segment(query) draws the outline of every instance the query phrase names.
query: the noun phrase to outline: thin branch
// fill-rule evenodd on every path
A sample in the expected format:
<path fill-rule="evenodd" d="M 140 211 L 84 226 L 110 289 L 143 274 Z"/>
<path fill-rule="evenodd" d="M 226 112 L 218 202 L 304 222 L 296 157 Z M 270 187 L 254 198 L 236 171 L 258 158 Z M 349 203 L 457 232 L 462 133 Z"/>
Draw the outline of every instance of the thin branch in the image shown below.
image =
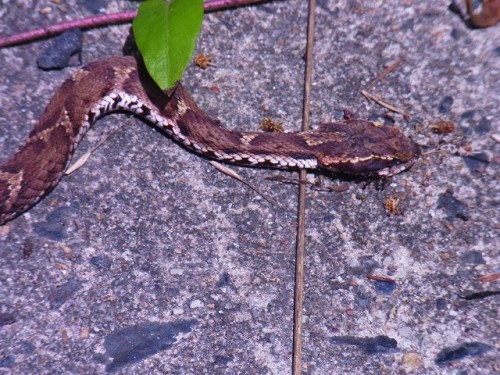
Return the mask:
<path fill-rule="evenodd" d="M 491 282 L 500 280 L 500 274 L 498 273 L 494 273 L 496 274 L 490 274 L 479 277 L 478 281 L 479 280 L 481 282 Z"/>
<path fill-rule="evenodd" d="M 305 237 L 305 218 L 306 180 L 307 174 L 306 170 L 300 170 L 298 226 L 297 232 L 296 253 L 295 280 L 294 305 L 293 355 L 293 360 L 292 369 L 293 375 L 300 375 L 302 368 L 302 325 L 303 303 L 304 277 L 304 259 Z M 309 12 L 308 17 L 307 40 L 305 79 L 303 109 L 303 117 L 302 130 L 306 132 L 309 128 L 310 108 L 310 100 L 313 60 L 314 24 L 314 19 L 316 0 L 309 0 Z"/>
<path fill-rule="evenodd" d="M 286 208 L 276 201 L 270 197 L 269 197 L 259 189 L 255 185 L 241 177 L 237 172 L 230 168 L 215 161 L 208 162 L 215 168 L 228 176 L 233 178 L 247 186 L 254 191 L 272 205 L 282 209 L 286 210 Z"/>
<path fill-rule="evenodd" d="M 369 100 L 373 101 L 382 106 L 388 109 L 393 112 L 403 114 L 401 115 L 406 116 L 406 111 L 397 107 L 394 105 L 386 101 L 379 96 L 374 94 L 371 94 L 366 91 L 362 90 L 361 92 L 363 96 L 364 96 Z"/>
<path fill-rule="evenodd" d="M 94 16 L 77 20 L 70 21 L 41 28 L 5 37 L 0 37 L 0 48 L 8 46 L 16 45 L 52 36 L 69 30 L 78 28 L 83 29 L 93 28 L 106 25 L 130 22 L 135 17 L 136 13 L 134 10 L 130 12 L 126 12 Z"/>
<path fill-rule="evenodd" d="M 109 138 L 113 134 L 124 127 L 130 121 L 126 120 L 122 124 L 107 132 L 96 145 L 89 150 L 85 152 L 82 156 L 68 167 L 64 173 L 66 176 L 71 174 L 83 166 L 94 152 L 106 142 Z"/>
<path fill-rule="evenodd" d="M 404 61 L 404 57 L 400 57 L 396 62 L 387 68 L 373 80 L 371 84 L 367 87 L 365 91 L 369 91 L 379 82 L 385 78 L 388 74 L 394 70 Z"/>
<path fill-rule="evenodd" d="M 254 4 L 268 2 L 274 0 L 205 0 L 204 6 L 205 12 L 216 11 L 224 9 L 231 8 L 240 7 Z"/>
<path fill-rule="evenodd" d="M 136 11 L 125 12 L 95 16 L 85 18 L 61 23 L 9 36 L 0 37 L 0 48 L 29 42 L 40 39 L 49 37 L 75 28 L 85 29 L 94 28 L 113 24 L 128 23 L 137 15 Z M 269 1 L 267 0 L 207 0 L 204 4 L 204 12 L 210 12 L 235 7 L 239 7 Z"/>

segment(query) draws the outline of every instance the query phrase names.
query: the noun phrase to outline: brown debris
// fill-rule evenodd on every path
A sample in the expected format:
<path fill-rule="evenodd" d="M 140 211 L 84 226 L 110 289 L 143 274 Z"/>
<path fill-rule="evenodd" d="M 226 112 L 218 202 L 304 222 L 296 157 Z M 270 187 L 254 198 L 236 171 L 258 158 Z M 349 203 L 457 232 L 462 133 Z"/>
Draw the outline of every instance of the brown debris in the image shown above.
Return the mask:
<path fill-rule="evenodd" d="M 398 206 L 400 202 L 400 198 L 391 197 L 387 197 L 384 202 L 384 206 L 388 214 L 394 215 L 398 215 L 402 213 L 401 208 Z"/>
<path fill-rule="evenodd" d="M 472 0 L 465 0 L 470 23 L 474 26 L 480 28 L 484 28 L 493 26 L 500 22 L 500 0 L 483 0 L 482 8 L 478 13 L 474 13 L 474 9 L 473 7 Z"/>
<path fill-rule="evenodd" d="M 388 74 L 394 70 L 403 62 L 404 62 L 404 57 L 400 57 L 397 61 L 389 66 L 380 74 L 374 79 L 366 89 L 365 91 L 369 91 L 379 82 L 385 78 Z"/>
<path fill-rule="evenodd" d="M 446 134 L 451 133 L 455 131 L 455 126 L 454 122 L 446 120 L 440 120 L 430 126 L 432 127 L 431 128 L 435 133 L 440 134 Z"/>
<path fill-rule="evenodd" d="M 491 282 L 495 281 L 500 280 L 500 273 L 493 273 L 495 274 L 490 274 L 479 277 L 479 281 L 482 282 Z"/>
<path fill-rule="evenodd" d="M 217 66 L 213 64 L 213 57 L 206 55 L 202 53 L 200 53 L 196 55 L 194 59 L 194 63 L 199 67 L 204 70 L 208 68 L 209 67 L 215 67 Z"/>
<path fill-rule="evenodd" d="M 375 275 L 371 274 L 369 274 L 368 276 L 367 274 L 367 279 L 376 281 L 380 281 L 393 283 L 396 281 L 393 279 L 388 277 Z"/>
<path fill-rule="evenodd" d="M 284 127 L 283 122 L 280 122 L 271 118 L 263 118 L 260 124 L 259 128 L 264 131 L 271 132 L 284 132 Z"/>
<path fill-rule="evenodd" d="M 364 90 L 360 91 L 364 97 L 365 96 L 368 100 L 372 101 L 389 110 L 393 112 L 402 114 L 402 115 L 406 116 L 406 113 L 404 109 L 399 108 L 392 104 L 386 101 L 379 96 L 374 94 L 372 94 Z"/>

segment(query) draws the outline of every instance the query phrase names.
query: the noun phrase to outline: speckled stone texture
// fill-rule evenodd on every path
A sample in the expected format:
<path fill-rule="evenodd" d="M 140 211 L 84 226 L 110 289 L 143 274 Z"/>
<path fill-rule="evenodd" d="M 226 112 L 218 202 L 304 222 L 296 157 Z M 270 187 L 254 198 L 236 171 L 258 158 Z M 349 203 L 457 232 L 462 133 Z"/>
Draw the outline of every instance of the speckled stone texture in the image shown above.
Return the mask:
<path fill-rule="evenodd" d="M 345 106 L 362 117 L 396 125 L 421 145 L 425 153 L 412 170 L 393 178 L 383 189 L 358 181 L 311 175 L 309 181 L 322 183 L 323 190 L 309 188 L 307 196 L 303 374 L 492 374 L 500 370 L 496 351 L 498 299 L 498 285 L 478 278 L 496 272 L 499 231 L 498 217 L 499 85 L 499 27 L 471 31 L 448 8 L 448 1 L 378 1 L 318 0 L 312 111 L 313 125 L 339 118 Z M 297 172 L 233 168 L 285 208 L 275 208 L 241 183 L 219 173 L 203 159 L 183 149 L 138 119 L 118 113 L 100 120 L 81 144 L 77 157 L 96 145 L 106 133 L 120 126 L 80 169 L 68 177 L 39 205 L 0 229 L 0 374 L 237 374 L 287 374 L 291 372 L 292 326 L 297 187 L 266 179 L 275 176 L 297 180 Z M 204 71 L 190 66 L 184 79 L 199 105 L 229 128 L 255 130 L 264 116 L 284 121 L 288 131 L 300 129 L 307 7 L 305 1 L 289 0 L 206 15 L 197 51 L 214 57 L 216 67 Z M 54 91 L 75 68 L 46 72 L 36 69 L 36 57 L 50 44 L 49 40 L 0 50 L 0 162 L 15 152 Z M 93 14 L 75 0 L 52 1 L 0 0 L 0 31 L 2 35 Z M 85 31 L 82 56 L 84 63 L 121 52 L 130 26 L 124 25 Z M 376 76 L 402 56 L 405 62 L 370 91 L 408 112 L 408 120 L 366 100 L 360 93 Z M 454 121 L 455 132 L 436 135 L 431 126 L 439 120 Z M 133 9 L 137 2 L 104 1 L 108 12 Z M 391 212 L 383 206 L 390 197 L 397 203 Z M 366 278 L 370 274 L 391 278 L 385 282 Z"/>

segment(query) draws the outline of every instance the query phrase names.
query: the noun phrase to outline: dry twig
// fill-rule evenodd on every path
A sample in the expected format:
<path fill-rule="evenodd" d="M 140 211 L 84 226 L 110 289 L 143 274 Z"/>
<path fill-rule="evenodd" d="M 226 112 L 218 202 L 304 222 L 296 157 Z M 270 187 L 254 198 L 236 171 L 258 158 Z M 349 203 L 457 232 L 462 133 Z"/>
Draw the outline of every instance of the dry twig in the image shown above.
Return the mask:
<path fill-rule="evenodd" d="M 293 362 L 292 369 L 293 375 L 301 375 L 302 327 L 303 298 L 304 280 L 304 258 L 305 236 L 305 204 L 306 170 L 300 170 L 299 198 L 298 227 L 297 233 L 296 254 L 295 281 L 294 304 L 293 355 Z M 309 130 L 310 99 L 312 75 L 313 59 L 314 25 L 314 19 L 316 0 L 309 0 L 309 7 L 307 35 L 305 83 L 304 91 L 302 132 Z"/>

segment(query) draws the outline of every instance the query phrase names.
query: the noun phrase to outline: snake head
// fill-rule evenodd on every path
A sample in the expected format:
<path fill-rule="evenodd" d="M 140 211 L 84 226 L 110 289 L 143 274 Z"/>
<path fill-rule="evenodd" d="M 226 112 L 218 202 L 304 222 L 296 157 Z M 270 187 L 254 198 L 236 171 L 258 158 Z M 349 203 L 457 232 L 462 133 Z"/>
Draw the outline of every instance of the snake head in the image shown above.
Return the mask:
<path fill-rule="evenodd" d="M 325 137 L 325 142 L 317 145 L 316 152 L 319 167 L 325 170 L 352 175 L 369 176 L 392 176 L 410 168 L 420 153 L 420 147 L 394 127 L 377 126 L 371 122 L 350 117 L 342 121 L 323 125 L 316 131 Z"/>

